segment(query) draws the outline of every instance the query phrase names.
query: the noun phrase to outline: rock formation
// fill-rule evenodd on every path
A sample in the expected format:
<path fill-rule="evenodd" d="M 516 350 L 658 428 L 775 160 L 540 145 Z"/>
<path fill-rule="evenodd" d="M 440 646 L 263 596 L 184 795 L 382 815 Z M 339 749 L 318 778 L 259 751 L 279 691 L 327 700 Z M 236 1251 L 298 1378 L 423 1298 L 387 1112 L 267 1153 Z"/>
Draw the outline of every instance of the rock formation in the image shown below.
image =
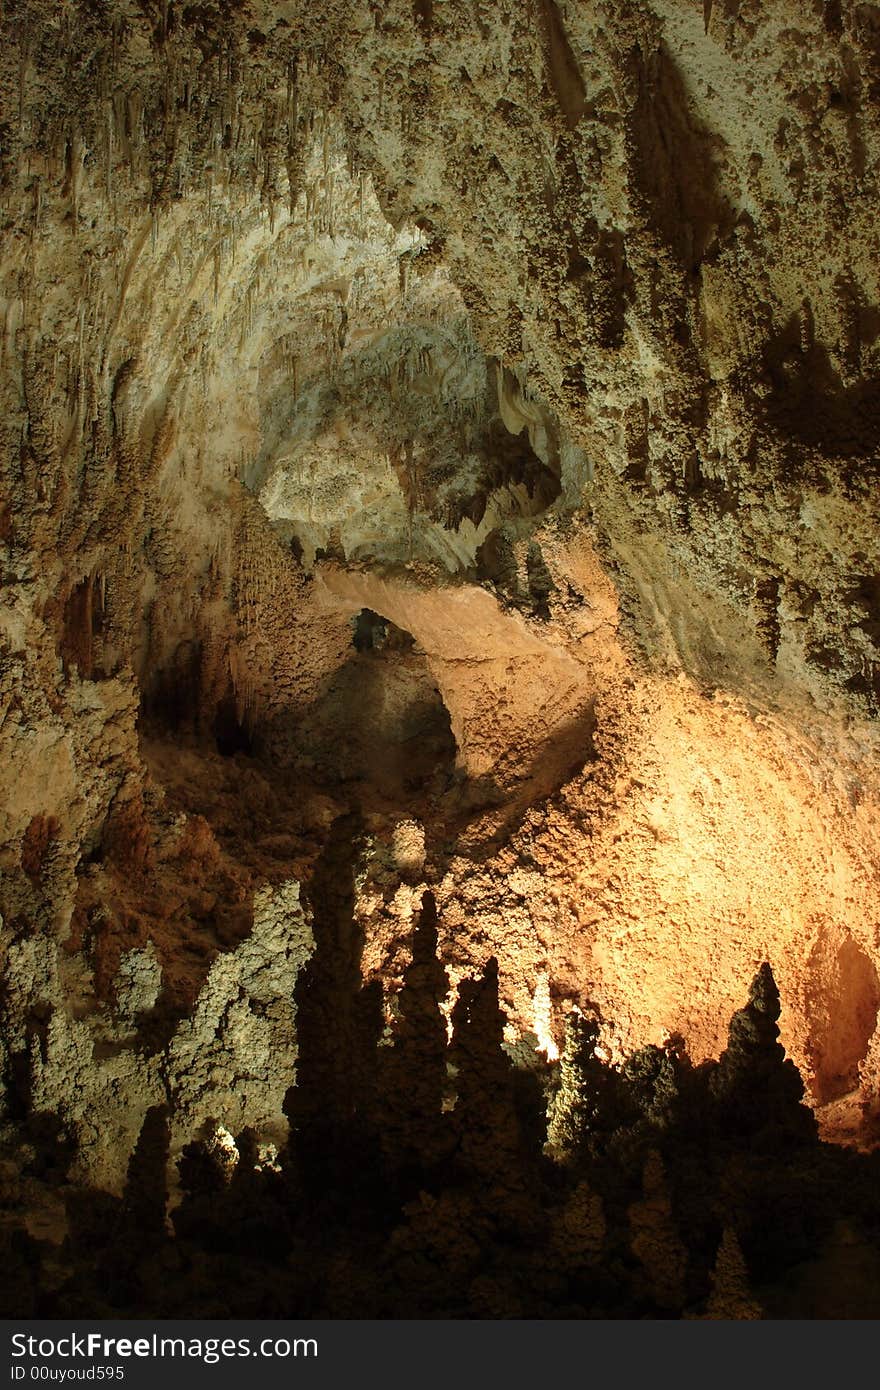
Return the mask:
<path fill-rule="evenodd" d="M 540 1165 L 623 1145 L 642 1183 L 644 1125 L 673 1133 L 701 1096 L 737 1129 L 743 1048 L 784 1046 L 825 1139 L 867 1148 L 880 1114 L 880 771 L 880 552 L 879 7 L 851 0 L 500 0 L 204 0 L 3 0 L 0 28 L 0 1109 L 9 1190 L 33 1240 L 65 1238 L 64 1183 L 86 1187 L 130 1215 L 138 1164 L 167 1165 L 171 1208 L 180 1200 L 177 1164 L 188 1145 L 248 1132 L 265 1191 L 312 1179 L 354 1126 L 362 1154 L 384 1154 L 401 1186 L 394 1258 L 417 1264 L 426 1307 L 438 1294 L 418 1260 L 426 1245 L 483 1316 L 517 1316 L 523 1293 L 439 1230 L 447 1210 L 500 1222 L 467 1191 L 410 1191 L 419 1162 L 500 1175 L 549 1115 L 549 1157 L 531 1154 L 510 1187 L 510 1226 L 536 1234 Z M 505 1145 L 467 1124 L 444 1077 L 442 1021 L 460 1051 L 480 1008 Z M 749 1239 L 681 1190 L 664 1152 L 677 1230 L 694 1221 L 693 1269 L 736 1268 Z M 624 1230 L 629 1202 L 581 1171 L 547 1218 L 550 1229 Z M 585 1091 L 576 1033 L 590 1009 L 603 1021 L 588 1049 L 624 1108 L 601 1143 L 563 1098 Z M 652 1063 L 683 1087 L 662 1125 L 636 1084 Z M 775 1014 L 755 997 L 726 1030 L 763 961 L 780 992 Z M 420 1054 L 429 1060 L 411 1106 L 381 1102 Z M 663 1305 L 702 1306 L 709 1288 L 683 1272 Z M 546 1297 L 612 1308 L 619 1294 L 598 1283 Z M 573 1015 L 558 1097 L 544 1093 Z M 701 1068 L 725 1054 L 703 1096 Z"/>

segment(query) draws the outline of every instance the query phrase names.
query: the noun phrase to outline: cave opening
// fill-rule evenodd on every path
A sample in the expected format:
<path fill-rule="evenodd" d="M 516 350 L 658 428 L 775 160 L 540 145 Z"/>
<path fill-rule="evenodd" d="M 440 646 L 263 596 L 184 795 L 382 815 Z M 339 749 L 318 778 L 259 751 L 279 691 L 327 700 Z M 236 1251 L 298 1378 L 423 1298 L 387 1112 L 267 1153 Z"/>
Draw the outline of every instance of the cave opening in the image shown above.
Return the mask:
<path fill-rule="evenodd" d="M 254 742 L 245 720 L 240 716 L 234 694 L 230 691 L 218 702 L 212 723 L 212 731 L 217 750 L 223 757 L 231 757 L 237 754 L 252 756 L 254 751 Z"/>
<path fill-rule="evenodd" d="M 176 644 L 169 658 L 163 663 L 146 662 L 140 683 L 140 721 L 143 729 L 164 736 L 173 736 L 195 729 L 198 717 L 201 683 L 202 647 L 200 642 L 191 638 L 186 638 Z"/>
<path fill-rule="evenodd" d="M 351 652 L 326 682 L 317 700 L 296 720 L 292 734 L 295 763 L 328 786 L 349 786 L 368 800 L 373 793 L 386 802 L 408 804 L 414 797 L 440 795 L 448 786 L 455 772 L 458 750 L 448 710 L 425 653 L 413 634 L 367 606 L 350 617 Z"/>
<path fill-rule="evenodd" d="M 415 647 L 415 637 L 371 609 L 363 608 L 351 620 L 353 632 L 352 644 L 358 652 L 369 652 L 412 651 Z"/>

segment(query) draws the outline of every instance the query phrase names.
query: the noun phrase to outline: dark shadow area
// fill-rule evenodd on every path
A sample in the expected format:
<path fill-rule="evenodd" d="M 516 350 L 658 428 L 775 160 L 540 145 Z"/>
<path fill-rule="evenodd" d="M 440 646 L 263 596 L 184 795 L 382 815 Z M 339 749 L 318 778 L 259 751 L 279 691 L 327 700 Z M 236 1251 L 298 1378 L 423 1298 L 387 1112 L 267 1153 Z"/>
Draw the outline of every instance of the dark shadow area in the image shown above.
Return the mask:
<path fill-rule="evenodd" d="M 535 5 L 548 79 L 569 129 L 574 129 L 587 109 L 586 91 L 584 81 L 567 36 L 564 23 L 555 0 L 537 0 Z"/>
<path fill-rule="evenodd" d="M 634 184 L 630 194 L 685 271 L 693 273 L 734 224 L 734 213 L 721 191 L 716 168 L 720 152 L 717 138 L 695 122 L 683 77 L 669 49 L 663 43 L 645 59 L 632 54 L 637 67 L 638 94 L 629 117 L 632 144 Z"/>
<path fill-rule="evenodd" d="M 880 1300 L 880 1157 L 822 1144 L 799 1076 L 778 1040 L 779 994 L 769 965 L 763 964 L 730 1024 L 727 1047 L 718 1061 L 692 1066 L 678 1040 L 640 1049 L 615 1066 L 603 1058 L 600 1019 L 588 1005 L 569 1016 L 562 1060 L 550 1066 L 527 1042 L 505 1045 L 496 961 L 459 985 L 448 1038 L 442 1008 L 449 980 L 437 954 L 436 906 L 427 892 L 412 935 L 409 967 L 382 1037 L 382 1000 L 360 977 L 361 940 L 353 915 L 353 889 L 363 830 L 358 816 L 338 817 L 311 885 L 317 947 L 297 989 L 300 1057 L 287 1105 L 291 1141 L 278 1166 L 251 1130 L 239 1134 L 234 1148 L 196 1135 L 178 1160 L 181 1200 L 167 1220 L 168 1115 L 161 1105 L 147 1112 L 121 1197 L 67 1186 L 68 1235 L 60 1251 L 33 1237 L 7 1212 L 0 1234 L 2 1298 L 15 1316 L 729 1319 L 878 1316 Z"/>
<path fill-rule="evenodd" d="M 415 646 L 415 640 L 412 635 L 368 608 L 363 608 L 352 621 L 353 633 L 352 645 L 359 652 L 412 651 Z"/>
<path fill-rule="evenodd" d="M 396 1024 L 391 1045 L 383 1048 L 380 1058 L 378 1103 L 384 1161 L 398 1188 L 415 1194 L 430 1175 L 436 1176 L 440 1164 L 450 1156 L 451 1144 L 443 1106 L 449 1095 L 449 1079 L 447 1073 L 447 1024 L 441 1009 L 449 989 L 448 974 L 438 958 L 437 910 L 433 893 L 423 894 L 420 916 L 412 937 L 411 962 L 404 974 L 403 986 L 396 999 Z"/>
<path fill-rule="evenodd" d="M 200 643 L 194 640 L 179 642 L 168 664 L 151 669 L 150 680 L 144 682 L 141 694 L 141 726 L 154 733 L 164 731 L 172 734 L 195 728 L 200 700 L 202 652 Z"/>
<path fill-rule="evenodd" d="M 375 1168 L 378 1140 L 374 1125 L 376 1074 L 376 1050 L 383 1025 L 381 988 L 363 985 L 361 970 L 364 936 L 355 916 L 355 877 L 364 846 L 364 827 L 359 813 L 353 812 L 334 820 L 308 887 L 316 948 L 301 974 L 295 991 L 298 1053 L 295 1084 L 288 1091 L 284 1108 L 291 1125 L 291 1154 L 295 1170 L 314 1211 L 360 1193 L 365 1178 Z"/>
<path fill-rule="evenodd" d="M 880 441 L 880 379 L 867 377 L 845 387 L 823 344 L 809 339 L 805 342 L 801 315 L 795 314 L 765 349 L 764 368 L 772 388 L 762 404 L 767 425 L 778 435 L 819 452 L 826 457 L 859 460 L 876 475 L 875 457 Z"/>
<path fill-rule="evenodd" d="M 74 586 L 64 604 L 59 649 L 65 676 L 75 669 L 83 680 L 103 679 L 108 673 L 101 662 L 101 642 L 106 630 L 107 620 L 105 586 L 101 574 L 94 574 L 87 577 Z"/>
<path fill-rule="evenodd" d="M 359 786 L 401 808 L 416 798 L 440 796 L 454 775 L 457 750 L 448 712 L 423 652 L 417 647 L 412 636 L 372 610 L 364 609 L 353 620 L 352 654 L 327 680 L 320 697 L 299 715 L 288 736 L 283 762 L 329 790 L 357 795 Z"/>
<path fill-rule="evenodd" d="M 231 691 L 219 702 L 214 716 L 212 730 L 218 753 L 229 758 L 239 752 L 251 757 L 254 751 L 252 737 L 244 721 L 239 716 L 234 695 Z"/>

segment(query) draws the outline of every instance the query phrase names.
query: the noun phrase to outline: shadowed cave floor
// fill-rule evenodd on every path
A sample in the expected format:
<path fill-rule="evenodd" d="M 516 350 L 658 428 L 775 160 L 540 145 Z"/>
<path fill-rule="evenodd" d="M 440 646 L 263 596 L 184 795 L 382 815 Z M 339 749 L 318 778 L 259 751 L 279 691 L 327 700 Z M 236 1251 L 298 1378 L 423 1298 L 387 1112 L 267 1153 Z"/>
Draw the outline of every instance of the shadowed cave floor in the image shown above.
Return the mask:
<path fill-rule="evenodd" d="M 779 993 L 768 965 L 757 974 L 746 1005 L 731 1019 L 728 1047 L 718 1062 L 693 1067 L 678 1043 L 641 1049 L 616 1068 L 601 1058 L 596 1017 L 572 1015 L 561 1061 L 549 1064 L 528 1038 L 506 1045 L 495 961 L 461 986 L 448 1028 L 440 1009 L 449 980 L 437 953 L 437 913 L 431 893 L 423 896 L 392 1031 L 383 1026 L 382 988 L 362 982 L 363 935 L 353 914 L 355 870 L 365 827 L 360 812 L 335 818 L 310 880 L 316 950 L 297 983 L 299 1058 L 285 1106 L 290 1129 L 279 1154 L 246 1129 L 235 1140 L 218 1123 L 183 1148 L 169 1195 L 169 1112 L 161 1105 L 148 1110 L 120 1197 L 69 1182 L 64 1134 L 49 1116 L 22 1116 L 22 1131 L 2 1162 L 2 1301 L 9 1317 L 649 1318 L 870 1318 L 880 1314 L 880 1158 L 820 1142 L 797 1071 L 778 1042 Z"/>

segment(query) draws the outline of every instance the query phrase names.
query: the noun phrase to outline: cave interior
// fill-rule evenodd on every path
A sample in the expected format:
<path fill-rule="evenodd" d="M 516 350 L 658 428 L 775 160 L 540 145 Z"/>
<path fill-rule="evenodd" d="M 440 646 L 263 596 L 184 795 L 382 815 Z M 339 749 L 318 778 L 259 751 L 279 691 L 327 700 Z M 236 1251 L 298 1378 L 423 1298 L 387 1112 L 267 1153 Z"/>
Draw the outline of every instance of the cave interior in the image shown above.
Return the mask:
<path fill-rule="evenodd" d="M 4 1317 L 823 1319 L 880 1317 L 880 60 L 880 6 L 848 0 L 203 0 L 4 0 L 0 12 L 0 1300 Z"/>

